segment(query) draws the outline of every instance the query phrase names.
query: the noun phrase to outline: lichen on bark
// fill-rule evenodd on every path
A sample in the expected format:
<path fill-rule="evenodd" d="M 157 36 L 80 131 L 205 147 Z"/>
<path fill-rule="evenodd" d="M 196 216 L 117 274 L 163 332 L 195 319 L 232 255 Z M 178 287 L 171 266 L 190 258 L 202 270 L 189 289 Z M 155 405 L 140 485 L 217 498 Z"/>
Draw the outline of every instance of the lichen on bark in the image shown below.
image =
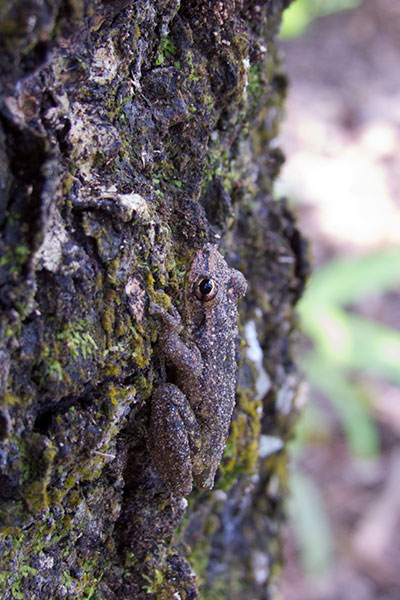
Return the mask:
<path fill-rule="evenodd" d="M 0 545 L 1 561 L 0 588 L 3 599 L 84 598 L 111 600 L 119 598 L 270 598 L 273 594 L 273 574 L 279 562 L 279 526 L 283 517 L 282 501 L 286 491 L 286 458 L 284 447 L 293 418 L 293 401 L 298 380 L 292 361 L 291 333 L 295 323 L 293 308 L 301 292 L 307 269 L 304 243 L 286 203 L 272 199 L 272 186 L 283 159 L 274 144 L 287 82 L 280 63 L 275 39 L 285 0 L 242 1 L 56 0 L 35 3 L 16 0 L 0 3 L 1 96 L 0 113 L 0 276 L 1 328 L 0 367 Z M 149 302 L 182 304 L 182 280 L 195 250 L 206 242 L 217 243 L 231 265 L 244 272 L 250 288 L 241 306 L 242 339 L 238 345 L 239 377 L 235 415 L 214 491 L 195 490 L 187 500 L 171 496 L 151 463 L 146 442 L 150 394 L 158 372 L 154 351 L 159 324 L 148 312 Z M 269 436 L 282 441 L 282 449 L 272 454 L 268 449 Z M 263 361 L 250 354 L 248 348 L 263 351 Z"/>

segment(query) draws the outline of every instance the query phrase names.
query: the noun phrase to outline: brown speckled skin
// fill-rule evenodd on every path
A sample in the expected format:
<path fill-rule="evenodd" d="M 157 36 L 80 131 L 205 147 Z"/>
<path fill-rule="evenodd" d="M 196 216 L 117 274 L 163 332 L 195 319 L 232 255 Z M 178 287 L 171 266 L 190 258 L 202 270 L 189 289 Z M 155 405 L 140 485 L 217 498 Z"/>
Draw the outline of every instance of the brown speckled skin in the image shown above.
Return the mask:
<path fill-rule="evenodd" d="M 173 306 L 171 314 L 155 304 L 151 305 L 151 313 L 163 318 L 164 326 L 159 338 L 160 345 L 168 361 L 172 364 L 175 384 L 167 383 L 155 389 L 152 399 L 149 439 L 149 447 L 154 463 L 166 484 L 175 494 L 184 496 L 191 492 L 193 478 L 200 487 L 212 488 L 215 476 L 227 438 L 235 400 L 236 371 L 235 344 L 238 299 L 246 292 L 246 280 L 240 272 L 230 268 L 215 246 L 207 244 L 197 252 L 187 276 L 185 294 L 184 333 L 180 336 L 182 326 L 180 316 Z M 199 300 L 194 292 L 197 283 L 203 279 L 211 279 L 217 284 L 217 292 L 211 300 L 205 301 Z"/>

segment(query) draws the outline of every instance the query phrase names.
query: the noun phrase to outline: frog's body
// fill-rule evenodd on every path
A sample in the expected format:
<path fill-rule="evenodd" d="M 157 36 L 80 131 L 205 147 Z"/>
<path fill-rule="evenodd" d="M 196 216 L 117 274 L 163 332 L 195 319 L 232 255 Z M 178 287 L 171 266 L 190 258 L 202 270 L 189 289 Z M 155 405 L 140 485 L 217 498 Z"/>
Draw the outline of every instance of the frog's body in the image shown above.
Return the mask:
<path fill-rule="evenodd" d="M 180 336 L 181 318 L 173 306 L 171 314 L 157 305 L 151 305 L 152 313 L 161 317 L 165 324 L 159 339 L 162 350 L 173 368 L 174 382 L 158 387 L 153 395 L 149 436 L 149 446 L 155 465 L 170 489 L 177 494 L 186 495 L 191 491 L 193 478 L 199 486 L 211 488 L 227 438 L 235 400 L 236 371 L 235 344 L 238 299 L 246 292 L 246 281 L 241 273 L 229 267 L 215 246 L 208 244 L 197 252 L 187 276 L 185 289 L 184 336 Z"/>

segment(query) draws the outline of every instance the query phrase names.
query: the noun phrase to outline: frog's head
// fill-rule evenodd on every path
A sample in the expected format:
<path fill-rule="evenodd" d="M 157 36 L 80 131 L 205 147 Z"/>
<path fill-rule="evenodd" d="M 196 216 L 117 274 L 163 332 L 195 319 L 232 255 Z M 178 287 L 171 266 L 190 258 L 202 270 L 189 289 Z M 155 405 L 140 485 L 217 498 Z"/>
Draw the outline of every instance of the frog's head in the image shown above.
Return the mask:
<path fill-rule="evenodd" d="M 246 281 L 243 275 L 238 271 L 229 267 L 217 247 L 211 244 L 207 244 L 197 251 L 187 276 L 185 290 L 185 306 L 188 320 L 197 326 L 202 322 L 206 314 L 217 310 L 217 305 L 225 306 L 228 312 L 230 307 L 236 306 L 238 299 L 244 295 L 247 287 Z"/>

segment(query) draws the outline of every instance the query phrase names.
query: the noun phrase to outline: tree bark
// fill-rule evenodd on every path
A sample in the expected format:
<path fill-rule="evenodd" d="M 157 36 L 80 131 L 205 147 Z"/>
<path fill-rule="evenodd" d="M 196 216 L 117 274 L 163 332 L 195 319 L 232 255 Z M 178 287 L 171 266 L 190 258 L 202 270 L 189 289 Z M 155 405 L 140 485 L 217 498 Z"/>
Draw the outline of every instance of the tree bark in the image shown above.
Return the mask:
<path fill-rule="evenodd" d="M 301 293 L 307 269 L 305 245 L 285 201 L 272 200 L 272 185 L 284 158 L 273 142 L 281 114 L 287 80 L 280 66 L 276 37 L 285 0 L 180 0 L 48 0 L 15 0 L 0 4 L 1 95 L 0 116 L 0 301 L 2 305 L 0 363 L 0 426 L 1 592 L 3 599 L 120 599 L 271 598 L 275 587 L 271 577 L 279 563 L 282 504 L 287 491 L 285 442 L 290 433 L 298 377 L 292 361 L 292 331 L 295 327 L 294 306 Z M 147 442 L 149 405 L 153 384 L 160 377 L 156 346 L 160 323 L 147 308 L 162 293 L 181 309 L 184 276 L 195 251 L 208 241 L 218 245 L 230 266 L 241 270 L 248 280 L 248 292 L 240 307 L 241 316 L 236 407 L 226 448 L 213 490 L 195 489 L 187 500 L 171 494 L 151 462 Z"/>

